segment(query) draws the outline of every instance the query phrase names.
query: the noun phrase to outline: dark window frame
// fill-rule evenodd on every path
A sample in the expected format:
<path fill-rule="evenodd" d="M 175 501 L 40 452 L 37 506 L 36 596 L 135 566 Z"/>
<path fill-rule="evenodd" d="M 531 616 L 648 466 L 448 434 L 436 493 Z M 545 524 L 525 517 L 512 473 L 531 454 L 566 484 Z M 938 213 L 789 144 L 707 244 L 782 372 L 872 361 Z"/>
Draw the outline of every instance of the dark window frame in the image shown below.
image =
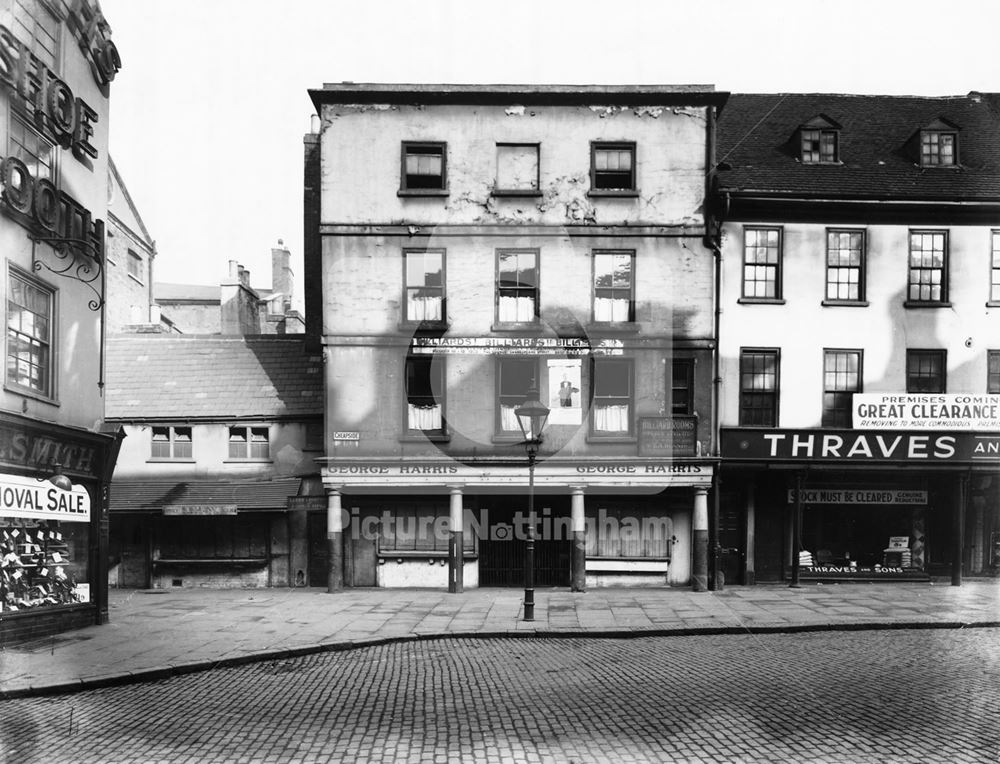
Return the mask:
<path fill-rule="evenodd" d="M 58 380 L 58 290 L 10 264 L 7 271 L 5 354 L 6 365 L 4 379 L 6 387 L 13 391 L 49 402 L 57 400 Z M 11 374 L 12 360 L 16 368 L 21 357 L 14 343 L 32 348 L 38 347 L 42 352 L 42 362 L 34 363 L 35 353 L 29 350 L 28 364 L 42 369 L 46 381 L 41 385 L 24 384 Z M 47 301 L 46 312 L 44 316 L 29 305 L 16 303 L 13 299 L 13 283 L 15 279 L 23 284 L 24 289 L 33 290 L 44 295 Z M 25 331 L 25 321 L 19 322 L 16 328 L 11 321 L 12 317 L 20 312 L 43 318 L 48 327 L 44 337 L 35 336 L 31 331 Z M 38 318 L 30 318 L 30 327 L 36 326 Z"/>
<path fill-rule="evenodd" d="M 495 250 L 495 308 L 496 324 L 517 326 L 526 324 L 538 325 L 540 317 L 540 248 L 500 248 Z M 530 255 L 534 255 L 534 263 L 535 283 L 532 287 L 520 286 L 520 279 L 521 269 L 519 265 L 516 272 L 518 279 L 517 286 L 501 286 L 501 271 L 500 265 L 503 255 Z M 505 320 L 501 318 L 500 302 L 502 297 L 524 296 L 516 293 L 521 292 L 533 292 L 533 317 L 530 321 Z M 505 290 L 516 294 L 503 294 Z"/>
<path fill-rule="evenodd" d="M 754 427 L 778 427 L 780 419 L 780 377 L 781 355 L 780 348 L 766 347 L 741 347 L 739 365 L 739 426 Z M 746 376 L 755 372 L 747 370 L 747 364 L 751 357 L 774 358 L 773 389 L 750 387 L 743 386 Z M 767 398 L 772 401 L 769 406 L 744 406 L 744 396 L 754 396 L 758 398 Z M 766 417 L 749 416 L 752 412 L 769 412 L 770 416 Z M 750 421 L 759 418 L 766 418 L 768 421 Z"/>
<path fill-rule="evenodd" d="M 588 194 L 592 196 L 616 196 L 633 197 L 638 195 L 637 174 L 637 143 L 633 141 L 592 141 L 590 145 L 590 187 Z M 597 170 L 597 156 L 599 151 L 627 151 L 631 154 L 628 185 L 599 185 L 604 177 L 611 177 L 616 174 L 620 176 L 625 174 L 621 171 Z"/>
<path fill-rule="evenodd" d="M 636 431 L 636 392 L 635 359 L 628 357 L 599 357 L 593 356 L 590 364 L 588 430 L 588 438 L 592 440 L 609 440 L 634 439 Z M 627 399 L 629 409 L 627 431 L 598 430 L 595 426 L 594 418 L 600 401 L 621 401 Z M 628 396 L 602 394 L 599 388 L 599 367 L 622 366 L 628 370 Z"/>
<path fill-rule="evenodd" d="M 839 130 L 834 128 L 818 127 L 801 127 L 800 132 L 800 161 L 805 165 L 840 164 L 839 147 Z M 822 138 L 832 136 L 832 158 L 823 158 L 824 143 Z M 807 133 L 816 133 L 816 149 L 807 148 L 807 141 L 812 139 L 807 137 Z M 814 153 L 819 156 L 813 160 L 809 155 Z"/>
<path fill-rule="evenodd" d="M 1000 394 L 1000 350 L 987 350 L 987 371 L 986 392 L 989 394 Z"/>
<path fill-rule="evenodd" d="M 921 168 L 954 168 L 960 166 L 960 148 L 958 131 L 953 129 L 922 129 L 918 138 L 918 163 Z M 952 161 L 947 163 L 939 161 L 928 161 L 928 157 L 936 157 L 940 160 L 942 143 L 940 139 L 944 137 L 952 138 Z M 925 138 L 937 137 L 938 141 L 935 152 L 925 151 Z"/>
<path fill-rule="evenodd" d="M 943 394 L 947 392 L 947 349 L 915 349 L 907 348 L 906 353 L 906 363 L 905 372 L 906 392 L 914 394 Z M 938 366 L 937 372 L 932 374 L 924 373 L 918 368 L 914 370 L 914 365 L 919 366 L 921 360 L 935 362 Z M 933 384 L 927 389 L 917 389 L 921 386 L 916 384 L 916 380 L 925 379 L 933 380 L 939 376 L 938 384 Z"/>
<path fill-rule="evenodd" d="M 863 349 L 847 348 L 823 348 L 823 394 L 821 426 L 835 428 L 852 428 L 853 400 L 851 396 L 863 392 Z M 854 388 L 830 386 L 828 382 L 830 375 L 852 374 L 851 372 L 828 368 L 828 360 L 835 355 L 852 355 L 856 357 L 856 384 Z"/>
<path fill-rule="evenodd" d="M 496 142 L 496 158 L 497 162 L 495 184 L 491 194 L 495 196 L 526 197 L 542 196 L 540 185 L 540 142 Z M 534 186 L 530 188 L 504 188 L 499 185 L 500 165 L 500 148 L 535 148 L 535 173 Z"/>
<path fill-rule="evenodd" d="M 825 288 L 823 304 L 828 305 L 851 305 L 866 304 L 867 270 L 867 250 L 868 240 L 866 228 L 831 227 L 826 229 L 825 268 Z M 857 266 L 837 264 L 831 264 L 831 251 L 841 251 L 839 248 L 835 250 L 831 249 L 832 237 L 844 234 L 860 236 L 859 262 Z M 831 271 L 856 270 L 858 274 L 857 285 L 858 293 L 857 297 L 849 297 L 831 296 L 830 291 L 832 285 L 838 285 L 844 282 L 833 282 L 830 277 Z"/>
<path fill-rule="evenodd" d="M 401 196 L 443 196 L 448 194 L 448 175 L 447 142 L 439 141 L 401 141 L 401 148 L 400 187 L 397 194 Z M 440 183 L 433 186 L 413 185 L 407 170 L 407 159 L 411 155 L 439 155 L 441 162 Z M 424 177 L 414 174 L 414 177 Z"/>
<path fill-rule="evenodd" d="M 142 284 L 144 283 L 144 258 L 130 247 L 127 251 L 127 261 L 126 265 L 128 275 L 135 280 Z"/>
<path fill-rule="evenodd" d="M 422 325 L 439 326 L 447 324 L 447 252 L 445 248 L 404 248 L 402 254 L 402 276 L 403 284 L 402 307 L 402 323 L 409 325 Z M 424 285 L 418 286 L 410 286 L 408 279 L 408 258 L 412 255 L 425 255 L 428 254 L 439 254 L 441 258 L 441 287 L 436 287 Z M 409 297 L 412 290 L 438 290 L 441 301 L 441 318 L 424 320 L 409 317 Z"/>
<path fill-rule="evenodd" d="M 949 290 L 950 250 L 950 232 L 946 229 L 931 229 L 917 228 L 908 230 L 907 273 L 906 298 L 903 306 L 910 307 L 946 307 L 950 306 L 948 298 Z M 940 236 L 943 242 L 941 266 L 926 266 L 922 264 L 915 267 L 913 260 L 915 252 L 914 246 L 915 236 Z M 920 279 L 920 274 L 927 272 L 932 274 L 936 271 L 940 271 L 940 280 L 939 285 L 940 295 L 938 299 L 927 299 L 919 296 L 915 298 L 911 295 L 914 288 L 921 292 L 927 285 L 933 289 L 933 279 L 929 284 L 924 284 Z M 922 256 L 926 254 L 926 249 L 917 250 Z M 917 281 L 913 280 L 917 273 Z"/>
<path fill-rule="evenodd" d="M 270 427 L 266 425 L 229 425 L 228 430 L 228 461 L 271 461 L 270 447 L 271 443 L 270 432 Z M 262 441 L 267 447 L 267 455 L 254 454 L 254 443 L 260 444 Z M 237 430 L 243 430 L 245 438 L 241 441 L 233 438 Z M 264 441 L 255 440 L 254 436 L 262 432 L 266 436 Z M 234 449 L 242 443 L 242 454 L 234 453 Z M 260 451 L 259 444 L 256 449 Z"/>
<path fill-rule="evenodd" d="M 541 392 L 542 388 L 540 375 L 542 366 L 540 358 L 536 356 L 498 355 L 494 364 L 495 389 L 494 402 L 494 411 L 495 419 L 494 426 L 496 435 L 501 438 L 522 437 L 520 427 L 515 423 L 511 429 L 503 428 L 502 405 L 517 406 L 524 402 L 526 394 L 531 388 L 531 382 L 524 391 L 509 391 L 505 392 L 503 368 L 504 364 L 519 365 L 533 364 L 532 375 L 533 384 Z"/>
<path fill-rule="evenodd" d="M 594 323 L 602 324 L 611 324 L 634 323 L 636 302 L 635 296 L 636 288 L 635 270 L 636 266 L 636 250 L 614 249 L 596 249 L 592 251 L 591 263 L 593 292 L 592 299 L 592 318 Z M 614 296 L 615 293 L 625 291 L 619 287 L 598 287 L 597 282 L 598 275 L 597 270 L 598 258 L 604 256 L 629 256 L 628 317 L 623 321 L 602 321 L 597 318 L 597 300 L 603 293 L 606 297 L 610 294 L 610 299 L 621 299 Z"/>
<path fill-rule="evenodd" d="M 694 380 L 695 358 L 673 358 L 671 362 L 670 391 L 670 412 L 672 416 L 689 416 L 694 414 Z M 678 396 L 676 391 L 683 390 L 686 403 L 678 405 Z M 678 370 L 682 373 L 684 385 L 677 386 Z"/>
<path fill-rule="evenodd" d="M 991 235 L 990 258 L 990 291 L 987 306 L 1000 307 L 1000 229 L 991 229 Z"/>
<path fill-rule="evenodd" d="M 402 427 L 407 436 L 425 436 L 429 438 L 437 438 L 446 437 L 448 433 L 447 417 L 446 382 L 447 377 L 446 364 L 446 356 L 431 354 L 407 356 L 404 362 L 403 383 Z M 440 407 L 441 427 L 434 429 L 418 429 L 409 427 L 408 407 L 412 398 L 428 398 Z M 418 365 L 427 365 L 430 395 L 410 395 L 411 369 Z"/>
<path fill-rule="evenodd" d="M 759 303 L 766 304 L 783 303 L 783 263 L 784 229 L 780 226 L 744 225 L 743 230 L 741 284 L 741 294 L 740 303 Z M 747 258 L 750 247 L 748 243 L 748 235 L 752 232 L 757 234 L 777 232 L 776 262 L 772 264 L 765 262 L 748 262 Z M 748 268 L 762 268 L 774 270 L 774 296 L 747 295 L 747 283 L 769 283 L 768 279 L 761 280 L 747 278 Z M 771 248 L 765 245 L 766 250 Z M 754 245 L 755 249 L 760 246 Z"/>
<path fill-rule="evenodd" d="M 151 443 L 150 460 L 161 461 L 193 461 L 193 428 L 189 426 L 156 425 L 151 427 Z M 157 443 L 166 445 L 166 453 L 157 453 Z M 157 439 L 158 431 L 166 431 L 166 439 Z M 180 431 L 186 431 L 186 440 L 181 437 Z"/>

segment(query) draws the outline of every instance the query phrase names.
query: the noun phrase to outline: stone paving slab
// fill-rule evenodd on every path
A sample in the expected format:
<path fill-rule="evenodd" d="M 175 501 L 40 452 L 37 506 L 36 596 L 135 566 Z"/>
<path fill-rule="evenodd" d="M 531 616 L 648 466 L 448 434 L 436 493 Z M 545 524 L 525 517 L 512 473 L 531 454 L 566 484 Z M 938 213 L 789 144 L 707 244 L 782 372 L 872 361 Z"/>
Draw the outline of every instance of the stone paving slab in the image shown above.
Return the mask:
<path fill-rule="evenodd" d="M 333 594 L 317 589 L 213 590 L 209 589 L 113 590 L 110 595 L 110 623 L 0 649 L 0 697 L 12 697 L 134 681 L 213 666 L 383 642 L 455 636 L 603 636 L 870 628 L 1000 626 L 1000 579 L 979 579 L 954 587 L 940 583 L 847 584 L 839 585 L 730 587 L 718 592 L 696 592 L 686 589 L 594 589 L 582 594 L 559 589 L 536 590 L 535 622 L 523 622 L 522 592 L 509 589 L 477 589 L 454 595 L 438 590 L 352 589 Z"/>

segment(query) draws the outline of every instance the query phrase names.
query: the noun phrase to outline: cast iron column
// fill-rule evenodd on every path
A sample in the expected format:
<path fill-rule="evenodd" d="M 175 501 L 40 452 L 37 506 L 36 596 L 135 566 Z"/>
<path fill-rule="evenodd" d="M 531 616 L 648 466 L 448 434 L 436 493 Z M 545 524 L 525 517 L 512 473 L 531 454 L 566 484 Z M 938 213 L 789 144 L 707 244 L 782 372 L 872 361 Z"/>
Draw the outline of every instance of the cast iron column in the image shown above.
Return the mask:
<path fill-rule="evenodd" d="M 451 486 L 450 492 L 449 541 L 449 593 L 464 593 L 464 560 L 463 556 L 464 544 L 463 515 L 463 496 L 461 487 Z"/>
<path fill-rule="evenodd" d="M 585 592 L 586 544 L 586 530 L 584 489 L 581 485 L 572 487 L 571 508 L 572 549 L 571 566 L 571 590 L 575 592 Z"/>
<path fill-rule="evenodd" d="M 524 607 L 524 621 L 534 621 L 534 565 L 535 543 L 534 482 L 535 447 L 529 447 L 528 455 L 529 461 L 528 525 L 526 540 L 524 578 L 525 576 Z"/>
<path fill-rule="evenodd" d="M 708 587 L 708 507 L 707 498 L 708 490 L 703 487 L 695 488 L 693 515 L 693 538 L 694 542 L 693 555 L 693 568 L 692 575 L 694 591 L 699 592 L 707 591 Z"/>
<path fill-rule="evenodd" d="M 343 589 L 344 584 L 343 565 L 343 525 L 341 495 L 337 490 L 327 488 L 327 536 L 328 558 L 328 592 L 332 593 Z"/>
<path fill-rule="evenodd" d="M 792 570 L 790 588 L 799 588 L 800 559 L 801 541 L 802 501 L 802 478 L 800 473 L 796 473 L 796 498 L 794 508 L 792 538 Z"/>

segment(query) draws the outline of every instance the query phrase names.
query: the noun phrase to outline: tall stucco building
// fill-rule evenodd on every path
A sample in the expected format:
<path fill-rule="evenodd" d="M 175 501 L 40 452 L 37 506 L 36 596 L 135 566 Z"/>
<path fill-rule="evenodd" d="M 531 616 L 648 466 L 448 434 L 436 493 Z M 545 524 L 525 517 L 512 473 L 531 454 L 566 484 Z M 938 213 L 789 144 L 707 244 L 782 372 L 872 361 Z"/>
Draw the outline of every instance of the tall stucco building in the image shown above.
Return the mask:
<path fill-rule="evenodd" d="M 716 194 L 722 256 L 720 362 L 724 384 L 719 407 L 723 464 L 719 531 L 728 581 L 746 582 L 795 578 L 846 580 L 914 580 L 995 571 L 1000 563 L 1000 166 L 1000 102 L 995 95 L 972 93 L 966 96 L 935 98 L 802 94 L 732 95 L 720 122 Z"/>
<path fill-rule="evenodd" d="M 515 411 L 533 389 L 551 411 L 535 470 L 537 524 L 536 581 L 539 585 L 703 585 L 708 495 L 714 475 L 714 257 L 704 243 L 707 176 L 716 114 L 727 96 L 708 86 L 594 86 L 384 85 L 340 83 L 309 91 L 319 119 L 305 143 L 306 322 L 320 316 L 326 378 L 325 456 L 322 473 L 329 505 L 313 519 L 328 535 L 330 586 L 521 586 L 530 474 Z M 449 535 L 461 530 L 461 549 L 449 549 Z"/>
<path fill-rule="evenodd" d="M 105 305 L 105 222 L 108 210 L 108 126 L 110 85 L 121 63 L 98 3 L 91 0 L 66 1 L 6 0 L 0 3 L 0 141 L 4 148 L 0 185 L 0 252 L 3 260 L 2 289 L 6 319 L 5 368 L 0 411 L 0 640 L 26 637 L 107 621 L 106 555 L 108 539 L 107 494 L 119 439 L 103 430 L 104 403 L 103 332 Z"/>

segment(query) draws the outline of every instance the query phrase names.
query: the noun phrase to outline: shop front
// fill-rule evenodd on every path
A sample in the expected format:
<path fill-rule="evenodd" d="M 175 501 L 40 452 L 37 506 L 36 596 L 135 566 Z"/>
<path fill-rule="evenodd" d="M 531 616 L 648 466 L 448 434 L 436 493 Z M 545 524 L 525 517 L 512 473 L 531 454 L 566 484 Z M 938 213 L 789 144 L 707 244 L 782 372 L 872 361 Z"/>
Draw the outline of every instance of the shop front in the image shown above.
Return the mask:
<path fill-rule="evenodd" d="M 0 642 L 17 641 L 108 621 L 105 556 L 108 540 L 104 501 L 107 479 L 113 467 L 119 441 L 118 437 L 36 422 L 0 413 Z"/>
<path fill-rule="evenodd" d="M 578 588 L 615 585 L 680 586 L 692 583 L 693 518 L 696 504 L 706 505 L 714 467 L 710 460 L 637 458 L 583 460 L 555 457 L 540 461 L 535 467 L 534 524 L 529 513 L 527 461 L 490 458 L 463 461 L 344 458 L 327 459 L 323 472 L 328 504 L 325 512 L 312 512 L 309 521 L 310 549 L 309 584 L 324 586 L 342 570 L 342 584 L 350 586 L 460 588 L 482 586 L 523 587 L 526 542 L 533 527 L 535 585 Z"/>
<path fill-rule="evenodd" d="M 996 477 L 1000 463 L 996 450 L 1000 436 L 965 432 L 752 429 L 722 428 L 722 516 L 736 518 L 739 530 L 725 541 L 739 545 L 747 582 L 790 579 L 848 581 L 927 581 L 933 576 L 949 576 L 958 584 L 963 574 L 982 573 L 990 524 L 976 517 L 992 513 L 983 510 L 991 490 L 996 507 Z"/>

